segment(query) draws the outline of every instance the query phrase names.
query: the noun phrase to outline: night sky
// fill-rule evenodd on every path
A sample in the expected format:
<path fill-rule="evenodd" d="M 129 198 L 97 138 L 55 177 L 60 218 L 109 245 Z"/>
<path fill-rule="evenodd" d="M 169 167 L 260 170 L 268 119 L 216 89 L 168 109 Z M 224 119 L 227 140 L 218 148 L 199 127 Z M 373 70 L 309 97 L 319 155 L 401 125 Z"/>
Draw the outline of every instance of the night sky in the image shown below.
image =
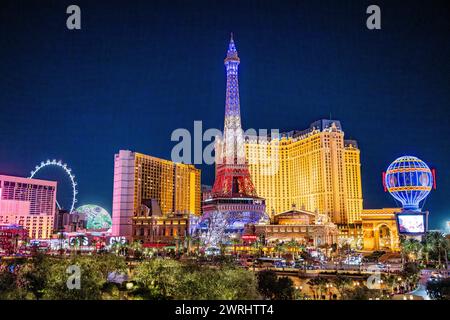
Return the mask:
<path fill-rule="evenodd" d="M 244 128 L 278 128 L 282 131 L 307 128 L 312 121 L 322 118 L 340 119 L 347 139 L 356 139 L 361 150 L 364 208 L 395 207 L 394 199 L 382 191 L 381 174 L 394 159 L 405 154 L 417 156 L 438 170 L 437 190 L 432 192 L 424 207 L 430 211 L 431 228 L 442 227 L 445 220 L 450 220 L 450 127 L 449 123 L 450 89 L 450 11 L 446 1 L 290 1 L 32 1 L 2 1 L 0 10 L 0 174 L 26 176 L 42 160 L 57 158 L 67 162 L 77 177 L 79 185 L 79 204 L 96 203 L 111 211 L 113 175 L 113 155 L 120 149 L 128 149 L 168 159 L 175 143 L 170 141 L 171 132 L 178 127 L 193 130 L 193 120 L 202 120 L 204 128 L 223 128 L 225 94 L 225 75 L 223 63 L 230 32 L 233 32 L 241 60 L 240 71 L 241 114 Z M 82 30 L 72 32 L 66 28 L 66 7 L 74 3 L 81 7 Z M 371 3 L 381 6 L 382 30 L 371 31 L 366 28 L 366 9 Z M 214 167 L 202 165 L 202 184 L 213 184 Z"/>

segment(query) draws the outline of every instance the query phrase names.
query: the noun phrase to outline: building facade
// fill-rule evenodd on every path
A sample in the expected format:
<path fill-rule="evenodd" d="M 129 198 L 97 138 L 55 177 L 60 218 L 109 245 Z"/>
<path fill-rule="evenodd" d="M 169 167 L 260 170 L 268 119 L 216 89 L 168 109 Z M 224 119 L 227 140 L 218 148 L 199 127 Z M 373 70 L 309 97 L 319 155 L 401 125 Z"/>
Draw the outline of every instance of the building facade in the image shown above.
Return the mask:
<path fill-rule="evenodd" d="M 44 239 L 51 238 L 55 221 L 56 213 L 56 200 L 57 182 L 19 177 L 0 175 L 0 224 L 16 224 L 25 227 L 28 232 L 29 239 Z"/>
<path fill-rule="evenodd" d="M 163 214 L 159 205 L 155 199 L 145 200 L 142 204 L 139 212 L 133 219 L 133 230 L 132 241 L 138 241 L 144 244 L 158 244 L 175 245 L 180 244 L 185 241 L 186 237 L 192 234 L 199 217 L 189 213 L 177 213 Z"/>
<path fill-rule="evenodd" d="M 114 236 L 124 236 L 130 239 L 133 233 L 133 218 L 139 214 L 143 202 L 150 199 L 156 199 L 163 215 L 176 214 L 188 214 L 201 215 L 201 196 L 200 181 L 201 177 L 200 170 L 191 165 L 182 164 L 126 150 L 121 150 L 115 156 L 113 202 L 113 226 L 112 231 Z"/>
<path fill-rule="evenodd" d="M 57 210 L 54 227 L 54 231 L 59 233 L 62 232 L 77 232 L 86 231 L 87 223 L 87 218 L 85 214 L 81 213 L 75 211 L 71 213 L 66 210 Z"/>
<path fill-rule="evenodd" d="M 271 220 L 271 224 L 260 224 L 255 226 L 255 233 L 260 239 L 262 235 L 267 243 L 276 242 L 286 242 L 294 240 L 304 245 L 313 247 L 330 246 L 337 243 L 338 239 L 338 230 L 335 224 L 331 223 L 328 216 L 324 214 L 319 214 L 303 210 L 297 210 L 294 206 L 291 210 L 274 215 Z"/>
<path fill-rule="evenodd" d="M 270 215 L 289 210 L 293 204 L 302 209 L 314 212 L 326 213 L 335 224 L 348 224 L 360 219 L 363 203 L 361 180 L 361 174 L 360 153 L 356 141 L 344 139 L 344 133 L 338 120 L 320 120 L 311 124 L 309 129 L 302 131 L 291 131 L 272 138 L 251 136 L 246 136 L 246 155 L 251 176 L 258 195 L 266 200 L 266 212 Z"/>
<path fill-rule="evenodd" d="M 380 209 L 364 209 L 361 216 L 363 235 L 363 249 L 371 251 L 378 250 L 391 251 L 395 252 L 400 251 L 400 242 L 396 219 L 395 215 L 402 210 L 399 208 L 384 208 Z"/>

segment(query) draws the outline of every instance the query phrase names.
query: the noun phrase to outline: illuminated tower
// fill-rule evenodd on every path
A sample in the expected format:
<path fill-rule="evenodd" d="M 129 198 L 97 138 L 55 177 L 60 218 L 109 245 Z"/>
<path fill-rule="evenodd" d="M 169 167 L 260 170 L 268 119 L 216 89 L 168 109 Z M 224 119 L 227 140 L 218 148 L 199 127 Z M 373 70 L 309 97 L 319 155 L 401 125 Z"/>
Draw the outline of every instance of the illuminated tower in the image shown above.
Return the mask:
<path fill-rule="evenodd" d="M 208 232 L 206 243 L 215 244 L 224 240 L 223 235 L 242 232 L 246 224 L 253 224 L 263 219 L 267 219 L 264 199 L 257 197 L 250 175 L 246 160 L 243 130 L 241 126 L 238 77 L 238 67 L 240 62 L 232 34 L 224 61 L 227 79 L 225 110 L 224 132 L 222 139 L 217 139 L 215 147 L 216 155 L 216 176 L 210 199 L 206 199 L 203 203 L 203 210 L 204 214 L 201 225 L 203 230 Z"/>
<path fill-rule="evenodd" d="M 233 38 L 232 33 L 228 48 L 227 55 L 224 61 L 226 69 L 227 80 L 224 129 L 223 139 L 218 139 L 216 145 L 216 179 L 212 191 L 215 196 L 235 197 L 252 196 L 256 196 L 255 189 L 251 180 L 245 156 L 245 151 L 243 133 L 241 124 L 239 94 L 238 75 L 238 66 L 240 62 Z"/>

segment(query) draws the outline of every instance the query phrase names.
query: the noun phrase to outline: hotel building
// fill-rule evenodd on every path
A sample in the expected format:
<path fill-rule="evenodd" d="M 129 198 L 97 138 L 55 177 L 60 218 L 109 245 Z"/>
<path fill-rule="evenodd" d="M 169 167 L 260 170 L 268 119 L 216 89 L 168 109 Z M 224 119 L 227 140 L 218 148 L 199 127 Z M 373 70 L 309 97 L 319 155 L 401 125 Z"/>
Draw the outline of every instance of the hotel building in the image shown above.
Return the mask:
<path fill-rule="evenodd" d="M 306 246 L 320 247 L 321 246 L 330 246 L 338 241 L 338 230 L 335 224 L 329 221 L 329 217 L 325 214 L 315 213 L 303 210 L 297 210 L 294 205 L 291 210 L 284 212 L 275 214 L 272 218 L 271 224 L 259 224 L 255 226 L 255 235 L 260 238 L 262 235 L 267 243 L 275 243 L 279 241 L 288 242 L 294 240 Z"/>
<path fill-rule="evenodd" d="M 189 214 L 200 215 L 201 207 L 200 170 L 191 165 L 182 164 L 126 150 L 121 150 L 115 156 L 114 172 L 113 203 L 112 215 L 113 223 L 112 231 L 114 236 L 124 236 L 131 240 L 132 236 L 137 233 L 136 226 L 139 221 L 139 217 L 143 203 L 152 199 L 156 200 L 163 216 L 178 214 Z"/>
<path fill-rule="evenodd" d="M 29 239 L 44 239 L 51 238 L 56 214 L 56 200 L 57 182 L 19 177 L 0 175 L 0 224 L 17 224 L 27 228 Z"/>
<path fill-rule="evenodd" d="M 360 220 L 363 203 L 361 183 L 360 153 L 356 141 L 344 139 L 344 134 L 340 122 L 336 120 L 320 120 L 311 124 L 307 130 L 283 133 L 278 137 L 265 137 L 247 136 L 245 147 L 251 177 L 258 195 L 266 200 L 266 212 L 271 216 L 277 213 L 289 211 L 293 204 L 303 210 L 327 214 L 335 224 L 350 224 Z"/>
<path fill-rule="evenodd" d="M 194 233 L 199 219 L 201 217 L 188 213 L 178 213 L 162 214 L 158 202 L 154 199 L 143 201 L 139 212 L 133 219 L 133 232 L 132 239 L 151 246 L 155 244 L 162 245 L 178 245 L 184 241 L 186 237 Z"/>

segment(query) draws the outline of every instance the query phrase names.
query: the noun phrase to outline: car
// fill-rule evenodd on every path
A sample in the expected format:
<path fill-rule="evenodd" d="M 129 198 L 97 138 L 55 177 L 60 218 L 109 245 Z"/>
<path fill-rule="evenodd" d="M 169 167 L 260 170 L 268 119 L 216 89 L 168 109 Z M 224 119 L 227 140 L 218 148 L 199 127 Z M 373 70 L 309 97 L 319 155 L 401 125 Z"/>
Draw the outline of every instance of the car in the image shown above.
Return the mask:
<path fill-rule="evenodd" d="M 428 281 L 435 282 L 436 282 L 442 279 L 443 277 L 442 275 L 436 272 L 432 272 L 432 273 L 429 278 Z"/>
<path fill-rule="evenodd" d="M 279 268 L 285 268 L 286 266 L 286 262 L 284 261 L 276 261 L 273 263 L 274 267 Z"/>
<path fill-rule="evenodd" d="M 216 247 L 209 247 L 205 250 L 205 254 L 208 256 L 212 256 L 219 255 L 220 253 L 220 249 Z"/>
<path fill-rule="evenodd" d="M 253 259 L 249 258 L 245 259 L 240 259 L 239 262 L 242 266 L 247 267 L 252 267 L 253 265 Z"/>
<path fill-rule="evenodd" d="M 387 266 L 385 264 L 381 263 L 377 263 L 376 266 L 378 269 L 383 270 L 387 269 Z"/>

